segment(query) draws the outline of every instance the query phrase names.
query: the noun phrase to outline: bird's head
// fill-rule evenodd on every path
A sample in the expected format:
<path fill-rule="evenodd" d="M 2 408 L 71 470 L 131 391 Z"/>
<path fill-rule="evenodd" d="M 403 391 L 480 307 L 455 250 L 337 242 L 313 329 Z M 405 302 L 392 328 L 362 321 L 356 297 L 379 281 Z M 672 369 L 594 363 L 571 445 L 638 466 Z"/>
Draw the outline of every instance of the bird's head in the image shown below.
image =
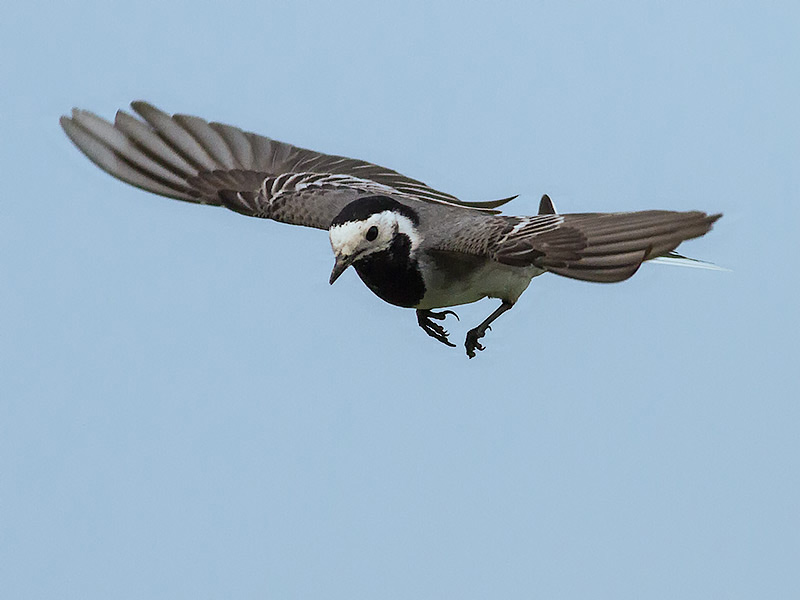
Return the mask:
<path fill-rule="evenodd" d="M 387 196 L 371 196 L 358 199 L 345 206 L 332 222 L 329 231 L 331 245 L 335 255 L 335 262 L 330 279 L 331 285 L 350 266 L 367 257 L 379 252 L 390 251 L 399 236 L 408 236 L 412 250 L 416 248 L 420 240 L 417 228 L 419 221 L 418 214 L 411 208 Z"/>

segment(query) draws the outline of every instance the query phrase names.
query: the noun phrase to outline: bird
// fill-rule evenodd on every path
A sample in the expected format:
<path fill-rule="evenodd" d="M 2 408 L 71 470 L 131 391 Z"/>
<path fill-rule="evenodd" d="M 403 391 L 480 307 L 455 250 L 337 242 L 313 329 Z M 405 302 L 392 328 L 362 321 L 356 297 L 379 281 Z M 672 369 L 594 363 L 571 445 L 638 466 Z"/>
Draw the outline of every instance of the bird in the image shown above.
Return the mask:
<path fill-rule="evenodd" d="M 152 193 L 183 201 L 224 207 L 244 215 L 328 231 L 335 261 L 329 281 L 332 285 L 351 265 L 365 285 L 382 300 L 398 307 L 415 309 L 418 326 L 428 335 L 449 347 L 455 347 L 442 323 L 448 316 L 459 317 L 451 308 L 491 297 L 501 303 L 487 318 L 467 332 L 464 345 L 468 358 L 485 349 L 481 341 L 496 319 L 512 308 L 535 276 L 548 273 L 591 282 L 612 283 L 629 279 L 646 260 L 688 259 L 674 251 L 684 241 L 705 235 L 722 215 L 697 211 L 648 210 L 629 212 L 559 214 L 548 195 L 542 196 L 537 214 L 526 216 L 503 215 L 499 208 L 517 197 L 488 201 L 464 201 L 397 172 L 366 161 L 312 151 L 231 126 L 183 114 L 169 114 L 142 100 L 130 103 L 134 114 L 119 110 L 112 123 L 91 112 L 75 108 L 59 121 L 68 138 L 98 167 L 118 179 Z"/>

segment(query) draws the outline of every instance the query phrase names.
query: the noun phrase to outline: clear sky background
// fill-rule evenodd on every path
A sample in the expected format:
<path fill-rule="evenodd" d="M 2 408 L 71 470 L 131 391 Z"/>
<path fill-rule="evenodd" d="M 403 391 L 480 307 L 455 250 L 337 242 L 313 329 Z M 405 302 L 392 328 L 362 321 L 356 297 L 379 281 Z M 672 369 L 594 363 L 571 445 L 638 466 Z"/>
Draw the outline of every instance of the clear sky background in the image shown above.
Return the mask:
<path fill-rule="evenodd" d="M 800 598 L 800 389 L 798 241 L 800 218 L 800 11 L 797 2 L 397 3 L 96 1 L 9 3 L 0 22 L 0 151 L 4 188 L 0 204 L 0 598 Z M 550 193 L 561 212 L 691 208 L 726 213 L 709 235 L 680 249 L 734 270 L 721 273 L 648 264 L 625 283 L 601 286 L 542 275 L 485 338 L 487 350 L 470 362 L 460 345 L 464 334 L 497 306 L 493 300 L 460 309 L 461 323 L 447 322 L 460 347 L 449 350 L 418 329 L 413 312 L 382 304 L 351 272 L 328 286 L 333 259 L 326 234 L 152 196 L 109 178 L 73 148 L 58 126 L 58 117 L 78 105 L 109 118 L 133 99 L 235 125 L 303 146 L 381 163 L 468 200 L 520 195 L 507 212 L 534 213 L 541 193 Z"/>

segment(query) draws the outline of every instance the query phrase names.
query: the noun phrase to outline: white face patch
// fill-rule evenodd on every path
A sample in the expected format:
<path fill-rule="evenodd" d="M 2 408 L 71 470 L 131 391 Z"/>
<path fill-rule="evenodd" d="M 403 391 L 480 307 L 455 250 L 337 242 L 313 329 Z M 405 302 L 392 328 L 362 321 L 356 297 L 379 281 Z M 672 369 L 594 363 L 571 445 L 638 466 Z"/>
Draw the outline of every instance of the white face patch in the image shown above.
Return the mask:
<path fill-rule="evenodd" d="M 372 215 L 364 221 L 352 221 L 331 227 L 329 234 L 332 249 L 337 256 L 348 257 L 363 256 L 389 248 L 396 234 L 406 234 L 411 241 L 411 248 L 412 252 L 417 248 L 421 240 L 412 221 L 407 216 L 388 210 Z M 378 228 L 374 238 L 370 240 L 373 235 L 370 231 L 373 227 Z"/>

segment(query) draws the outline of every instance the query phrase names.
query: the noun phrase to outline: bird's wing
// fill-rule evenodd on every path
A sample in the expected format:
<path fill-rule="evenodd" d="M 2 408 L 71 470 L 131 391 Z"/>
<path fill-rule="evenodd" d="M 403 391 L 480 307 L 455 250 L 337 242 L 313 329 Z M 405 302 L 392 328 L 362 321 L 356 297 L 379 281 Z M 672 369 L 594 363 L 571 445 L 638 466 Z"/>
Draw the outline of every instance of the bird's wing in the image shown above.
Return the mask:
<path fill-rule="evenodd" d="M 683 241 L 704 235 L 721 214 L 709 215 L 700 211 L 680 212 L 652 210 L 648 211 L 621 213 L 548 214 L 526 217 L 493 216 L 480 219 L 473 219 L 460 235 L 451 236 L 439 249 L 485 255 L 502 264 L 524 267 L 533 266 L 567 277 L 596 282 L 617 282 L 632 276 L 644 261 L 669 254 Z"/>
<path fill-rule="evenodd" d="M 61 117 L 61 125 L 74 144 L 99 167 L 115 177 L 137 187 L 168 197 L 197 203 L 226 206 L 241 213 L 284 221 L 289 223 L 324 228 L 348 202 L 363 195 L 386 194 L 413 201 L 472 208 L 487 213 L 511 199 L 489 202 L 465 202 L 391 170 L 363 161 L 311 151 L 219 123 L 209 123 L 199 118 L 185 115 L 170 115 L 145 102 L 133 102 L 131 106 L 140 118 L 119 110 L 113 124 L 87 111 L 74 109 L 71 116 Z"/>

